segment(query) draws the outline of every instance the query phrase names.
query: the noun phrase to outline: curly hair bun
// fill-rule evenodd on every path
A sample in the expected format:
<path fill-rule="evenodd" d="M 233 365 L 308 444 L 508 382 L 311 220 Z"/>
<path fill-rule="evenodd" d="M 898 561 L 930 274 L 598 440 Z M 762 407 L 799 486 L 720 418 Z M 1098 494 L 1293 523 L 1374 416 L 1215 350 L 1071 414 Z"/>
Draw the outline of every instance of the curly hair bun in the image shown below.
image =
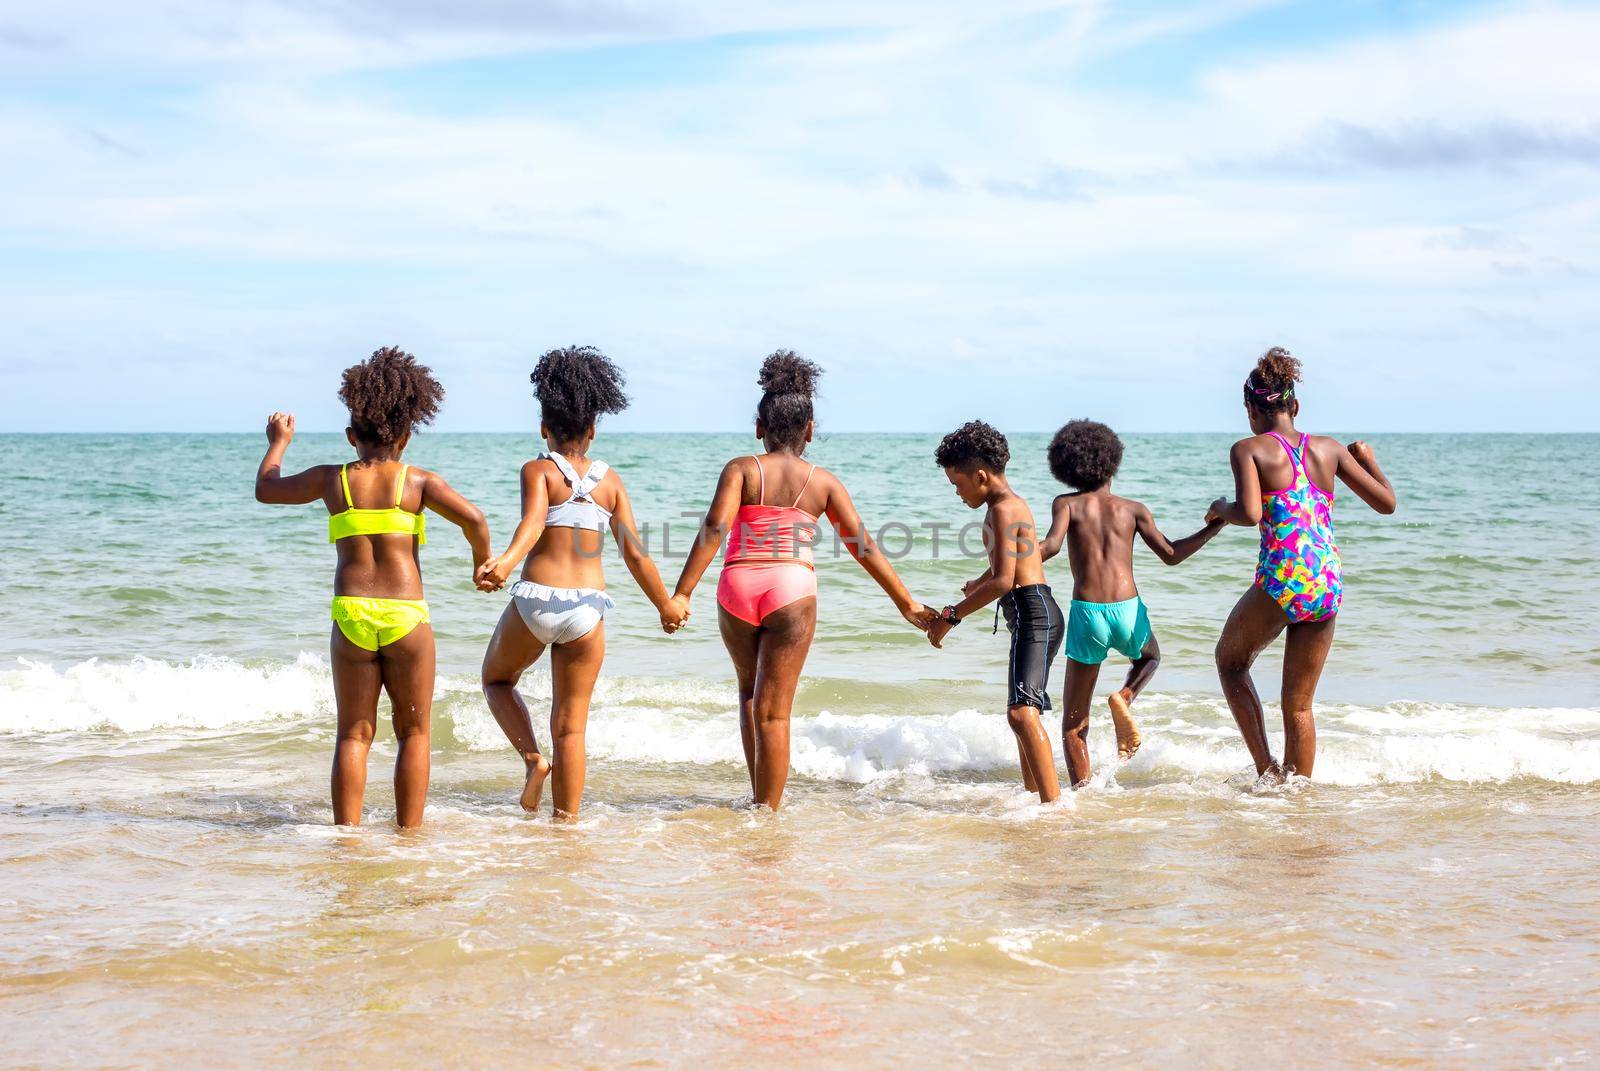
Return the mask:
<path fill-rule="evenodd" d="M 764 393 L 771 395 L 798 394 L 808 396 L 814 395 L 817 381 L 824 372 L 820 366 L 789 349 L 775 351 L 764 360 L 758 378 L 758 384 Z"/>
<path fill-rule="evenodd" d="M 594 425 L 600 415 L 621 412 L 628 406 L 628 399 L 623 390 L 625 379 L 623 372 L 597 348 L 590 346 L 571 346 L 550 350 L 540 357 L 530 377 L 541 405 L 542 421 L 555 437 L 563 440 L 582 437 Z"/>
<path fill-rule="evenodd" d="M 429 368 L 418 363 L 414 356 L 393 346 L 378 349 L 365 361 L 346 369 L 343 373 L 339 397 L 349 409 L 351 425 L 358 438 L 365 442 L 385 445 L 397 442 L 418 426 L 431 423 L 439 411 L 445 391 Z"/>
<path fill-rule="evenodd" d="M 807 428 L 814 421 L 813 400 L 817 381 L 822 373 L 821 367 L 790 350 L 776 350 L 764 360 L 758 376 L 758 383 L 763 393 L 757 408 L 757 422 L 764 427 L 768 449 L 789 449 L 802 453 L 807 439 Z"/>
<path fill-rule="evenodd" d="M 1278 393 L 1288 393 L 1302 377 L 1302 363 L 1284 347 L 1272 347 L 1259 358 L 1254 374 L 1258 385 L 1267 390 Z"/>

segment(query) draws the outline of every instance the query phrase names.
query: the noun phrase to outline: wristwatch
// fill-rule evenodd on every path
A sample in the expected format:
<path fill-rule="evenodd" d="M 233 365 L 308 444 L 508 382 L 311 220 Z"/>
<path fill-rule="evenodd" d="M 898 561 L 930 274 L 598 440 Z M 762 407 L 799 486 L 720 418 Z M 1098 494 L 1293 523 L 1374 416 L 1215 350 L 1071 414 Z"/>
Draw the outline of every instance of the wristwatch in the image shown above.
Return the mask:
<path fill-rule="evenodd" d="M 959 625 L 962 619 L 956 615 L 955 608 L 953 605 L 946 605 L 940 613 L 940 618 L 952 627 Z"/>

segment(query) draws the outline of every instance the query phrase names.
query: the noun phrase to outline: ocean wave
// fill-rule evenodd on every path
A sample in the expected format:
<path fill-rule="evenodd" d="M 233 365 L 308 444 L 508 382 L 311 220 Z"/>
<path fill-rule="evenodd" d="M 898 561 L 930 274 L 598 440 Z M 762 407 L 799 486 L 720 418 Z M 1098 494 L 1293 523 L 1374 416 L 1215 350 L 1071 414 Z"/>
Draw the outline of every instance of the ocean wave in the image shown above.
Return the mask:
<path fill-rule="evenodd" d="M 303 654 L 293 662 L 255 665 L 208 657 L 183 664 L 139 657 L 127 662 L 92 660 L 60 668 L 23 659 L 0 671 L 0 734 L 92 733 L 135 734 L 163 731 L 180 741 L 189 733 L 281 728 L 295 722 L 331 738 L 334 704 L 328 667 L 316 656 Z M 1339 785 L 1535 780 L 1568 784 L 1600 783 L 1600 710 L 1585 708 L 1509 708 L 1399 701 L 1377 706 L 1329 703 L 1318 708 L 1317 781 Z M 834 712 L 826 709 L 796 716 L 792 729 L 793 769 L 801 777 L 863 785 L 900 777 L 1005 771 L 1017 765 L 1015 744 L 1003 717 L 974 710 Z M 589 755 L 599 762 L 674 764 L 741 764 L 735 692 L 729 681 L 615 677 L 601 679 L 588 731 Z M 1096 710 L 1090 752 L 1100 784 L 1225 780 L 1247 770 L 1247 756 L 1225 705 L 1216 696 L 1159 694 L 1145 697 L 1136 709 L 1147 742 L 1133 760 L 1118 767 L 1105 711 Z M 508 747 L 471 678 L 441 677 L 435 699 L 435 742 L 443 751 L 492 752 Z M 550 693 L 549 675 L 538 668 L 524 680 L 525 695 L 535 711 L 545 709 Z M 1059 756 L 1059 721 L 1046 717 Z"/>
<path fill-rule="evenodd" d="M 317 715 L 331 717 L 334 699 L 327 664 L 304 653 L 295 662 L 249 666 L 230 659 L 203 657 L 184 664 L 140 657 L 122 663 L 92 659 L 59 669 L 45 663 L 20 658 L 15 669 L 0 670 L 0 733 L 43 733 L 69 731 L 144 732 L 161 729 L 221 729 Z"/>

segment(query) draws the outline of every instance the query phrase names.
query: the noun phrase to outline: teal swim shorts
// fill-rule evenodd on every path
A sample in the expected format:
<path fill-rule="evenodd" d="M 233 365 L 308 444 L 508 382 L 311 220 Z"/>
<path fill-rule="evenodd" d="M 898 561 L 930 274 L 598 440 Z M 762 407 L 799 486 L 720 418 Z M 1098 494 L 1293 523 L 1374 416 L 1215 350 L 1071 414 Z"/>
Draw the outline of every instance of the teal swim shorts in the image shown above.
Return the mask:
<path fill-rule="evenodd" d="M 1136 597 L 1124 601 L 1111 603 L 1096 603 L 1072 600 L 1068 617 L 1065 655 L 1072 660 L 1087 665 L 1100 665 L 1111 650 L 1119 651 L 1131 660 L 1139 658 L 1152 633 L 1146 608 L 1141 597 Z"/>

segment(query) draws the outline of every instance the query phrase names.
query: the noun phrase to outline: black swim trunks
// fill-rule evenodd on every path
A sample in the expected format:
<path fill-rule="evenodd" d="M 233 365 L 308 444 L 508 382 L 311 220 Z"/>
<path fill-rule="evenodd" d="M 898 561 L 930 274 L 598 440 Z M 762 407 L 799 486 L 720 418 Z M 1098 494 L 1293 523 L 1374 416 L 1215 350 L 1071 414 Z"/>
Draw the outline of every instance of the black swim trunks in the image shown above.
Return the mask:
<path fill-rule="evenodd" d="M 1031 706 L 1043 711 L 1052 709 L 1048 689 L 1051 666 L 1061 647 L 1065 636 L 1064 617 L 1047 584 L 1038 584 L 1015 588 L 1000 599 L 999 606 L 1011 635 L 1008 681 L 1008 707 Z"/>

